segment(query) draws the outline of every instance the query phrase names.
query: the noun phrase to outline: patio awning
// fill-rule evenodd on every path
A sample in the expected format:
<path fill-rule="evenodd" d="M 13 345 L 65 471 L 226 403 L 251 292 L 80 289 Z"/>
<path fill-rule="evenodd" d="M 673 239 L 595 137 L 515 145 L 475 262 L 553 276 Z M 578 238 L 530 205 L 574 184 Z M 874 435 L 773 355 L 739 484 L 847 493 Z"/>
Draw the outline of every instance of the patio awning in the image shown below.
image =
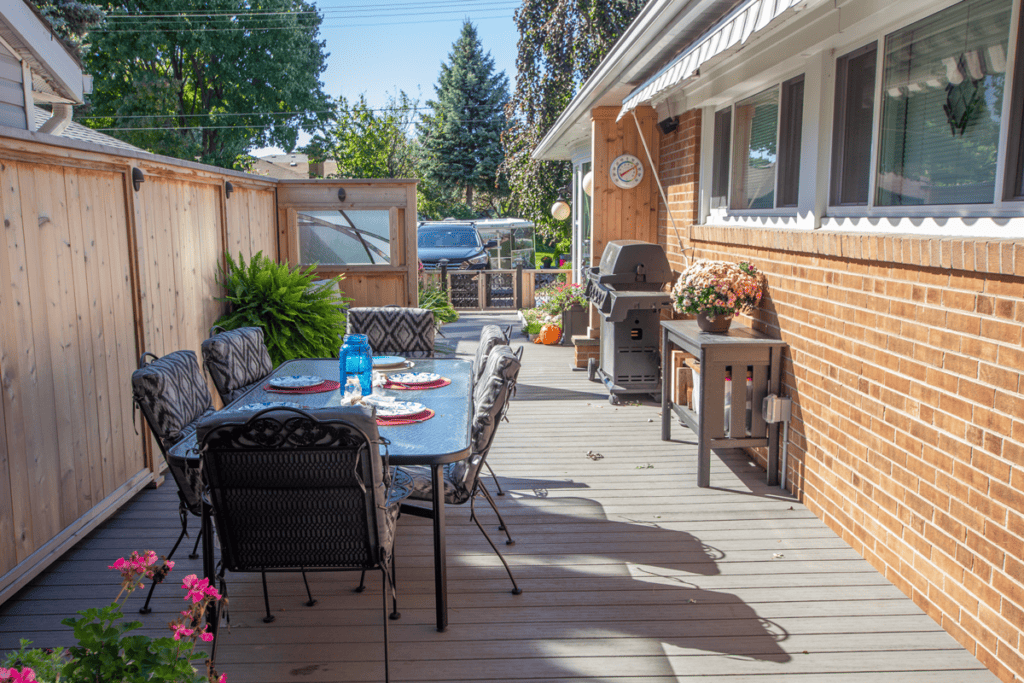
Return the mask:
<path fill-rule="evenodd" d="M 668 90 L 697 77 L 700 66 L 717 55 L 737 50 L 751 38 L 771 27 L 777 26 L 783 16 L 799 11 L 820 0 L 747 0 L 694 42 L 664 68 L 628 95 L 624 100 L 618 119 L 639 105 L 651 101 Z"/>

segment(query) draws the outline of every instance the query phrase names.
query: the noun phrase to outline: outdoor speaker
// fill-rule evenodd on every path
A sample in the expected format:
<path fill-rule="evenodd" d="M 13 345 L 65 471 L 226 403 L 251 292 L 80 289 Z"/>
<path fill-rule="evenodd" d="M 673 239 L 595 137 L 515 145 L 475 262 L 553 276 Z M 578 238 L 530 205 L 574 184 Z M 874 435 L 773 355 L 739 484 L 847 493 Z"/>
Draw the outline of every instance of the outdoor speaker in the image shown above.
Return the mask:
<path fill-rule="evenodd" d="M 668 134 L 674 131 L 678 128 L 678 117 L 670 117 L 659 122 L 659 126 L 663 134 Z"/>

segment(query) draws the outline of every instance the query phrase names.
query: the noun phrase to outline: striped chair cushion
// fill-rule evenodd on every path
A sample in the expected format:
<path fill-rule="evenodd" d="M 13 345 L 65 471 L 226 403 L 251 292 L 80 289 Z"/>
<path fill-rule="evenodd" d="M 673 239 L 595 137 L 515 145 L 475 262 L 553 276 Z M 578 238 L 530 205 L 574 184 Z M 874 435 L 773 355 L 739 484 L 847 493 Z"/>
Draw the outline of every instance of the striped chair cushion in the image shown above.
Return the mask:
<path fill-rule="evenodd" d="M 395 307 L 366 307 L 350 309 L 347 314 L 347 334 L 366 334 L 372 351 L 376 355 L 399 355 L 409 358 L 424 358 L 433 357 L 435 332 L 433 314 L 428 309 Z"/>
<path fill-rule="evenodd" d="M 138 403 L 165 450 L 194 431 L 196 421 L 212 410 L 212 399 L 198 364 L 196 354 L 189 349 L 168 354 L 134 371 L 131 378 L 134 400 Z"/>
<path fill-rule="evenodd" d="M 214 335 L 202 343 L 202 353 L 205 365 L 224 404 L 229 404 L 250 389 L 253 385 L 262 381 L 273 371 L 273 364 L 264 341 L 264 331 L 258 327 L 244 327 Z"/>
<path fill-rule="evenodd" d="M 481 331 L 480 341 L 477 349 L 473 367 L 474 375 L 474 382 L 479 382 L 485 370 L 488 357 L 491 351 L 495 346 L 508 345 L 509 341 L 508 336 L 496 325 L 490 324 L 484 326 Z"/>
<path fill-rule="evenodd" d="M 452 504 L 462 504 L 468 501 L 474 492 L 478 475 L 488 453 L 498 424 L 505 414 L 521 367 L 520 360 L 508 346 L 497 346 L 489 355 L 484 376 L 474 389 L 474 414 L 472 428 L 472 455 L 467 459 L 444 466 L 445 502 Z M 409 474 L 412 480 L 411 499 L 430 500 L 432 496 L 432 482 L 429 468 L 424 466 L 409 466 L 400 468 Z"/>

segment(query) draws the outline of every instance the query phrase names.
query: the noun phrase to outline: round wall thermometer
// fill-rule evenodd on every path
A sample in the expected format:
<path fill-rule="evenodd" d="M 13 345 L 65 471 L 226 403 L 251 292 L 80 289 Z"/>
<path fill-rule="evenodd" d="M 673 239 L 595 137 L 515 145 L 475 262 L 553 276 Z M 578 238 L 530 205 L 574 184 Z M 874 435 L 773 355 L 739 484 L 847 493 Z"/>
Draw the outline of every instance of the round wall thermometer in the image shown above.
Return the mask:
<path fill-rule="evenodd" d="M 644 171 L 643 166 L 639 158 L 630 154 L 623 154 L 614 159 L 610 168 L 610 174 L 612 182 L 620 188 L 627 189 L 631 189 L 640 183 L 642 179 Z"/>

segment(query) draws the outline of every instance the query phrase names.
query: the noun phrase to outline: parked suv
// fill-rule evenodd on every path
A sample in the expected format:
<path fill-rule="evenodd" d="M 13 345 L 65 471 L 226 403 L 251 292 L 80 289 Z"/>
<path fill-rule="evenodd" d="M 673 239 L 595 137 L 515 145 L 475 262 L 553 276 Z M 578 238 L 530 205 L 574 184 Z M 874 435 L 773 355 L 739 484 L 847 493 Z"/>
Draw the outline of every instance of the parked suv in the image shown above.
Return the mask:
<path fill-rule="evenodd" d="M 481 270 L 489 268 L 489 258 L 486 250 L 498 245 L 493 239 L 485 244 L 480 237 L 474 222 L 446 221 L 436 222 L 420 222 L 418 229 L 418 257 L 426 270 L 438 269 L 440 259 L 447 259 L 449 269 L 473 269 Z"/>

